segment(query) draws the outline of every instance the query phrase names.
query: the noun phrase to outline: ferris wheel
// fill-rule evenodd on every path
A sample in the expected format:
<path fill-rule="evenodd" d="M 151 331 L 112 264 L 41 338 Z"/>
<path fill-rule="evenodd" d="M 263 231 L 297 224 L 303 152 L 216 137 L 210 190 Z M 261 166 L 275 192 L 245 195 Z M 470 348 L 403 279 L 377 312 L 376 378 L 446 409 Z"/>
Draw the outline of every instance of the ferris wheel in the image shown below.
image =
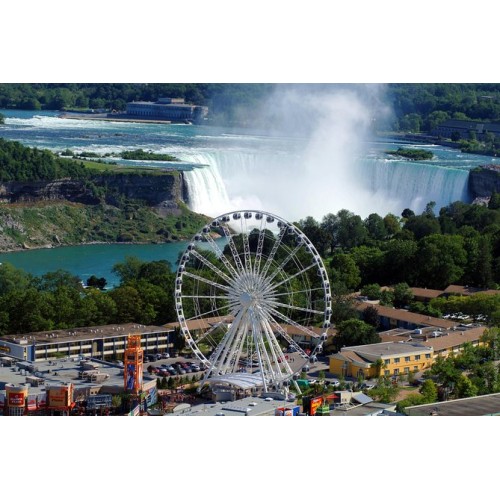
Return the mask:
<path fill-rule="evenodd" d="M 300 390 L 296 382 L 297 374 L 321 348 L 326 339 L 331 317 L 331 293 L 326 270 L 319 254 L 308 238 L 295 226 L 275 215 L 262 211 L 248 210 L 227 213 L 215 218 L 195 235 L 180 258 L 175 283 L 175 301 L 180 330 L 190 348 L 206 369 L 202 384 L 231 385 L 244 389 L 259 388 L 266 392 L 285 389 L 292 383 Z M 313 347 L 306 350 L 306 342 Z"/>

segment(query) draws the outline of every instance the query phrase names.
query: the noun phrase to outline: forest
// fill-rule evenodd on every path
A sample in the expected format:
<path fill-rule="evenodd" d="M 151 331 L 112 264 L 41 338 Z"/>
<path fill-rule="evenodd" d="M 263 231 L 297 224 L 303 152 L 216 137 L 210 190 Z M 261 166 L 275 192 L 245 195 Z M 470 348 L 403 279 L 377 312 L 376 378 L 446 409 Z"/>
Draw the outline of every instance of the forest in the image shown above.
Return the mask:
<path fill-rule="evenodd" d="M 189 103 L 208 106 L 212 121 L 229 124 L 250 124 L 258 118 L 257 110 L 280 89 L 301 88 L 298 84 L 283 84 L 261 83 L 256 84 L 234 83 L 159 83 L 149 84 L 105 83 L 65 84 L 34 83 L 30 84 L 0 84 L 0 109 L 53 110 L 89 110 L 124 111 L 127 102 L 137 100 L 154 101 L 161 97 L 183 97 Z M 429 132 L 437 125 L 448 118 L 492 121 L 500 121 L 500 84 L 490 83 L 389 83 L 382 87 L 382 98 L 393 110 L 393 118 L 379 126 L 392 131 Z M 336 84 L 311 84 L 309 88 L 323 89 L 330 87 L 335 88 Z"/>

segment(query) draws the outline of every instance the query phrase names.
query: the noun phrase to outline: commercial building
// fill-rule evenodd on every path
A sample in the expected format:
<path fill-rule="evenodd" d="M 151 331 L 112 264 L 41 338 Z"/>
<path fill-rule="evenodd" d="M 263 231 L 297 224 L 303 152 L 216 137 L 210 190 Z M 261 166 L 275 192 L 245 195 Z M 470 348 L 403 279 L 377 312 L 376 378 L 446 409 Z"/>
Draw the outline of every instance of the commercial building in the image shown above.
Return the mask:
<path fill-rule="evenodd" d="M 34 362 L 57 359 L 75 356 L 84 356 L 106 360 L 113 359 L 122 359 L 128 336 L 132 334 L 137 334 L 141 336 L 141 345 L 145 353 L 160 353 L 165 352 L 172 348 L 175 330 L 163 327 L 134 324 L 116 324 L 93 327 L 74 328 L 65 330 L 56 330 L 44 332 L 38 332 L 25 335 L 7 335 L 0 338 L 0 353 L 25 361 Z"/>
<path fill-rule="evenodd" d="M 183 98 L 160 98 L 157 102 L 143 101 L 135 101 L 126 104 L 126 115 L 120 117 L 129 118 L 137 118 L 143 120 L 159 120 L 173 122 L 194 122 L 198 123 L 204 120 L 208 113 L 208 107 L 186 104 Z"/>
<path fill-rule="evenodd" d="M 124 367 L 119 363 L 113 363 L 95 359 L 91 360 L 77 358 L 40 361 L 33 363 L 2 357 L 0 361 L 0 414 L 9 415 L 64 415 L 84 413 L 88 410 L 97 412 L 104 408 L 110 409 L 112 395 L 124 393 Z M 142 377 L 140 389 L 137 393 L 136 400 L 146 408 L 157 402 L 157 379 L 145 372 Z"/>
<path fill-rule="evenodd" d="M 433 347 L 414 343 L 398 342 L 383 342 L 383 343 L 346 347 L 339 352 L 330 356 L 329 371 L 336 376 L 369 378 L 383 376 L 395 376 L 407 374 L 411 372 L 418 372 L 430 367 L 433 361 Z"/>

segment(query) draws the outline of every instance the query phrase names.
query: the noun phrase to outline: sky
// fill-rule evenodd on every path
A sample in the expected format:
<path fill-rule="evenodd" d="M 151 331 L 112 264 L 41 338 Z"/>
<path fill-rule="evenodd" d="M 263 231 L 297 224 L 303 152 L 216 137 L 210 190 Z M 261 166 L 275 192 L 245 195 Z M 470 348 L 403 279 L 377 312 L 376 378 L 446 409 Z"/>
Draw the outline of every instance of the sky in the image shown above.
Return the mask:
<path fill-rule="evenodd" d="M 2 46 L 1 82 L 271 82 L 290 83 L 489 82 L 499 81 L 495 53 L 498 47 L 498 17 L 490 13 L 490 2 L 479 0 L 463 9 L 460 4 L 423 0 L 415 2 L 361 0 L 348 2 L 254 0 L 250 2 L 221 0 L 176 2 L 132 1 L 112 2 L 47 0 L 43 2 L 3 2 L 2 7 Z M 470 497 L 472 486 L 455 472 L 466 469 L 468 478 L 481 477 L 475 484 L 475 497 L 485 496 L 495 476 L 486 461 L 474 459 L 483 451 L 479 439 L 493 450 L 498 436 L 492 420 L 456 419 L 319 419 L 239 419 L 235 423 L 203 418 L 153 419 L 47 419 L 8 420 L 15 432 L 3 434 L 2 442 L 11 445 L 5 483 L 24 487 L 26 466 L 30 466 L 30 489 L 47 483 L 47 479 L 87 492 L 90 469 L 94 480 L 103 472 L 104 486 L 117 497 L 126 495 L 172 494 L 171 487 L 178 484 L 190 499 L 195 492 L 206 498 L 225 498 L 233 477 L 239 498 L 254 498 L 260 491 L 295 498 L 353 492 L 394 495 L 396 491 L 411 499 L 424 490 L 460 499 Z M 43 495 L 44 488 L 37 488 L 37 496 Z"/>

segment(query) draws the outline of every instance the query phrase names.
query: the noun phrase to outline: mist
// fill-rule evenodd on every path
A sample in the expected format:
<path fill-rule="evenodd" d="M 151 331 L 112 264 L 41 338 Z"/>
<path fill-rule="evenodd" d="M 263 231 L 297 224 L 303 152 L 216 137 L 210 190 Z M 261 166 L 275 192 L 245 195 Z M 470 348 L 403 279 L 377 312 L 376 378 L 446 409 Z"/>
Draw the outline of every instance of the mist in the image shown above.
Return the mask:
<path fill-rule="evenodd" d="M 360 158 L 365 156 L 374 127 L 390 116 L 390 110 L 384 102 L 384 85 L 328 85 L 304 84 L 300 85 L 277 85 L 270 98 L 264 101 L 253 117 L 253 121 L 260 125 L 259 133 L 268 138 L 255 145 L 256 150 L 249 148 L 227 154 L 222 152 L 206 160 L 213 172 L 205 174 L 224 181 L 225 193 L 221 194 L 220 187 L 206 187 L 206 195 L 197 197 L 191 208 L 213 216 L 232 210 L 255 209 L 265 210 L 295 221 L 310 215 L 320 220 L 325 214 L 346 208 L 363 217 L 373 212 L 393 208 L 381 206 L 381 201 L 361 183 L 362 173 L 358 164 Z"/>

